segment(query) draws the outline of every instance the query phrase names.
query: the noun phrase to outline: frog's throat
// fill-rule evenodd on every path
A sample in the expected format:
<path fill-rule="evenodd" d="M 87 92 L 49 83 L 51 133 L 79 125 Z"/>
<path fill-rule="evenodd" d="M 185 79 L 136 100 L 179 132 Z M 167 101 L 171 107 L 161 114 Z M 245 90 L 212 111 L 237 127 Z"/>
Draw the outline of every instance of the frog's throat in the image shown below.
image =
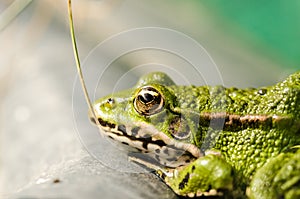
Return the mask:
<path fill-rule="evenodd" d="M 139 122 L 135 123 L 135 126 L 131 126 L 122 124 L 118 125 L 105 121 L 98 117 L 98 120 L 101 126 L 100 126 L 106 136 L 123 144 L 128 145 L 134 148 L 143 153 L 148 154 L 153 160 L 162 165 L 168 167 L 174 168 L 185 165 L 189 163 L 193 160 L 203 156 L 199 148 L 192 144 L 181 142 L 171 138 L 162 132 L 158 131 L 153 125 L 143 122 Z M 94 122 L 93 118 L 90 119 Z"/>

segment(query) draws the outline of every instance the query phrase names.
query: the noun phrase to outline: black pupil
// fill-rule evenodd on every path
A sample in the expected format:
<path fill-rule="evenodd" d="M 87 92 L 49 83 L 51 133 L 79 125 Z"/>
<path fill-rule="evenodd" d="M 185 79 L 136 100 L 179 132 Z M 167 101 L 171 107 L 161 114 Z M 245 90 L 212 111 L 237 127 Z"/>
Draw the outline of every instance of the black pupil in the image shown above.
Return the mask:
<path fill-rule="evenodd" d="M 148 103 L 154 100 L 154 98 L 151 94 L 147 93 L 144 94 L 139 96 L 139 100 L 143 102 L 144 103 Z"/>

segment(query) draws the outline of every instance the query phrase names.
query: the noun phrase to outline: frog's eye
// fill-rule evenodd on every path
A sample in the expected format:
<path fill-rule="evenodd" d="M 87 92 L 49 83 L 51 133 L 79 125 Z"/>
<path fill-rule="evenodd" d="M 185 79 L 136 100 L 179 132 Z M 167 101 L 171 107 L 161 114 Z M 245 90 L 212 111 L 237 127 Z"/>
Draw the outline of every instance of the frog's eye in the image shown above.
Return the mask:
<path fill-rule="evenodd" d="M 134 107 L 135 109 L 139 114 L 148 116 L 159 112 L 161 111 L 164 105 L 164 100 L 160 92 L 158 91 L 154 88 L 150 86 L 146 86 L 146 87 L 141 88 L 134 100 Z"/>

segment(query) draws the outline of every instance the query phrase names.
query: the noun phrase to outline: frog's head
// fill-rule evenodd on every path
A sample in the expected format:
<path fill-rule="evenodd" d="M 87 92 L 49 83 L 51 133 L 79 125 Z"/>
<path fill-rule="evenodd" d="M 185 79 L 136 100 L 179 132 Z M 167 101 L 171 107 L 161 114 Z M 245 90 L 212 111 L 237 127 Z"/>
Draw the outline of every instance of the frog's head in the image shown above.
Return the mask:
<path fill-rule="evenodd" d="M 97 118 L 101 128 L 107 136 L 122 143 L 133 147 L 144 153 L 148 154 L 159 163 L 171 167 L 175 167 L 186 164 L 192 159 L 200 156 L 199 149 L 190 143 L 193 138 L 191 131 L 188 124 L 182 120 L 182 115 L 176 111 L 177 103 L 174 84 L 170 77 L 163 73 L 159 72 L 155 72 L 141 77 L 135 86 L 131 89 L 112 94 L 96 101 L 93 106 Z M 95 123 L 94 117 L 90 116 L 91 121 Z"/>

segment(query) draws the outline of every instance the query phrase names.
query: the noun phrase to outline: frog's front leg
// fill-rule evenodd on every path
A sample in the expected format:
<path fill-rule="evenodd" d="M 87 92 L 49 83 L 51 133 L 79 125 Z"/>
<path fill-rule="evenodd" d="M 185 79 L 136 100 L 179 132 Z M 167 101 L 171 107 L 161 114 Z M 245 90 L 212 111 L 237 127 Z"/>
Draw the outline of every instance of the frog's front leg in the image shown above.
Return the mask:
<path fill-rule="evenodd" d="M 184 167 L 175 169 L 171 175 L 165 175 L 163 178 L 164 180 L 178 195 L 191 197 L 205 195 L 218 195 L 223 194 L 223 190 L 224 191 L 232 190 L 233 186 L 233 169 L 221 156 L 212 154 L 207 155 L 199 158 L 195 161 Z"/>
<path fill-rule="evenodd" d="M 257 171 L 252 179 L 251 184 L 247 191 L 247 195 L 251 198 L 259 199 L 262 198 L 276 198 L 293 199 L 300 198 L 300 148 L 295 152 L 291 152 L 283 153 L 272 159 Z M 300 146 L 295 147 L 299 148 Z"/>

